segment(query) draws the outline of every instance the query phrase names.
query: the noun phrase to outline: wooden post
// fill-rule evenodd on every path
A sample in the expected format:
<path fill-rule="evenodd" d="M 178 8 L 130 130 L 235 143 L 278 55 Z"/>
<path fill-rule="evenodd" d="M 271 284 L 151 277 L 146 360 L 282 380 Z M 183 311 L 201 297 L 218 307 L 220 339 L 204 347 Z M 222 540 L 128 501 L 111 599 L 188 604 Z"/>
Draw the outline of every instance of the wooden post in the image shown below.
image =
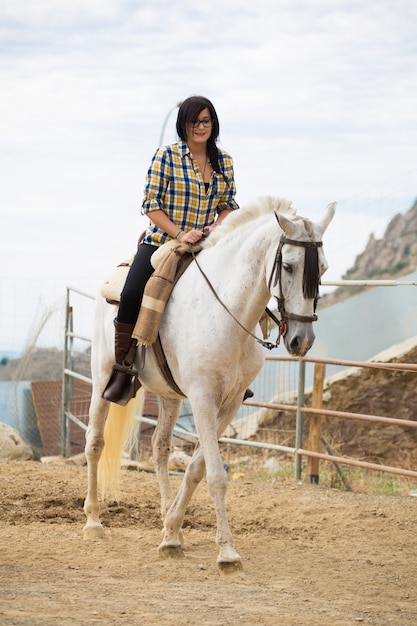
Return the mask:
<path fill-rule="evenodd" d="M 325 363 L 316 363 L 314 370 L 314 378 L 312 400 L 312 408 L 322 408 L 324 380 L 325 376 Z M 319 425 L 320 421 L 320 416 L 316 415 L 311 415 L 310 419 L 309 440 L 308 447 L 310 451 L 319 452 L 320 433 L 320 429 Z M 310 478 L 310 482 L 317 484 L 319 483 L 319 458 L 308 457 L 307 472 Z"/>

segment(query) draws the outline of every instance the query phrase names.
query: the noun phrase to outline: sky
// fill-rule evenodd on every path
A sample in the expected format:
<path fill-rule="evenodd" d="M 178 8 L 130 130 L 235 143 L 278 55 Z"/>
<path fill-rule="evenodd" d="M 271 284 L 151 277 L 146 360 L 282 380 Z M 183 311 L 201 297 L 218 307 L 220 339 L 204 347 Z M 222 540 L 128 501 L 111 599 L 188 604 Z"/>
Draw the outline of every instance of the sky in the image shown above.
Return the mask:
<path fill-rule="evenodd" d="M 371 232 L 380 237 L 392 216 L 407 210 L 417 196 L 417 4 L 412 0 L 257 0 L 213 0 L 208 4 L 187 0 L 31 0 L 0 0 L 0 346 L 21 343 L 36 308 L 63 293 L 69 284 L 94 294 L 101 280 L 113 267 L 133 253 L 138 236 L 148 221 L 139 213 L 144 180 L 153 153 L 160 144 L 176 142 L 175 127 L 177 104 L 190 95 L 201 94 L 211 99 L 220 118 L 220 146 L 233 155 L 239 204 L 244 205 L 259 196 L 272 195 L 291 199 L 299 214 L 315 219 L 329 202 L 338 201 L 338 211 L 323 240 L 330 266 L 326 279 L 337 281 L 363 249 Z"/>

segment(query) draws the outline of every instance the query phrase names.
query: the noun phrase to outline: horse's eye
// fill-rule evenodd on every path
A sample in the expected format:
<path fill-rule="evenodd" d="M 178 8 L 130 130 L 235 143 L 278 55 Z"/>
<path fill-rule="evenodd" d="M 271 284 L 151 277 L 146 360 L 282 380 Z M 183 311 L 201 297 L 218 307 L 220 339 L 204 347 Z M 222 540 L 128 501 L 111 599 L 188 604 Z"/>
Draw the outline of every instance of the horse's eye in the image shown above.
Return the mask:
<path fill-rule="evenodd" d="M 283 262 L 282 266 L 285 271 L 290 274 L 292 274 L 292 266 L 290 264 L 284 263 Z"/>

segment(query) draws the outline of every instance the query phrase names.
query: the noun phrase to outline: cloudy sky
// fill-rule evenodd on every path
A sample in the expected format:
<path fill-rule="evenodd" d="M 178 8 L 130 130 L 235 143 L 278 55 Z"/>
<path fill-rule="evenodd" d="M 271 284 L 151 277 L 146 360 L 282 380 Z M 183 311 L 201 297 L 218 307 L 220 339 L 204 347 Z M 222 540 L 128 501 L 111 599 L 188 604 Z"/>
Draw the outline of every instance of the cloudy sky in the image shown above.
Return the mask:
<path fill-rule="evenodd" d="M 132 253 L 145 222 L 139 210 L 145 174 L 156 146 L 176 140 L 174 129 L 177 103 L 191 94 L 202 94 L 212 99 L 221 120 L 221 144 L 234 158 L 239 203 L 243 205 L 261 194 L 289 197 L 301 214 L 315 218 L 329 201 L 339 201 L 338 211 L 324 241 L 331 266 L 327 279 L 338 279 L 363 248 L 371 231 L 380 236 L 392 215 L 407 210 L 417 195 L 417 4 L 412 0 L 256 0 L 214 0 L 204 3 L 181 0 L 0 0 L 0 210 L 1 214 L 0 279 L 0 346 L 10 332 L 10 318 L 15 321 L 21 312 L 21 298 L 15 295 L 5 306 L 5 291 L 26 292 L 29 311 L 48 290 L 55 295 L 68 284 L 92 290 L 109 269 Z"/>

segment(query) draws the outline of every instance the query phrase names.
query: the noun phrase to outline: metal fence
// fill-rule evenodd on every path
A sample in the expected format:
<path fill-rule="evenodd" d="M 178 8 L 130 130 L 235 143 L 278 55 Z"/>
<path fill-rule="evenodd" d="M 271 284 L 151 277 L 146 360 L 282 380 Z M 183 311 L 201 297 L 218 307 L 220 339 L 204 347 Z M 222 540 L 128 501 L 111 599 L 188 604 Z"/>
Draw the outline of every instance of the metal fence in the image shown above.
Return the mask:
<path fill-rule="evenodd" d="M 269 396 L 264 400 L 247 400 L 241 411 L 221 439 L 220 443 L 266 450 L 293 456 L 295 478 L 301 479 L 303 461 L 307 459 L 307 472 L 312 482 L 318 482 L 320 461 L 330 461 L 338 468 L 344 464 L 380 472 L 385 472 L 417 478 L 417 471 L 384 465 L 336 455 L 320 432 L 320 422 L 324 417 L 375 422 L 383 426 L 388 424 L 408 428 L 417 428 L 417 421 L 398 419 L 391 417 L 343 412 L 323 408 L 323 390 L 326 364 L 336 365 L 345 368 L 373 368 L 417 373 L 417 364 L 363 362 L 342 360 L 268 355 L 265 366 L 269 371 L 268 377 L 264 372 L 259 376 L 265 378 L 265 387 Z M 93 296 L 68 287 L 67 293 L 63 379 L 62 390 L 62 450 L 66 457 L 74 451 L 74 446 L 83 447 L 80 443 L 80 431 L 83 439 L 88 419 L 88 389 L 91 384 L 91 377 L 77 370 L 77 356 L 80 352 L 80 345 L 90 343 L 88 336 L 74 332 L 74 308 L 71 301 L 74 294 L 94 300 Z M 193 428 L 191 412 L 186 407 L 182 414 L 184 419 L 175 427 L 175 436 L 188 442 L 198 438 Z M 267 427 L 274 421 L 270 417 L 277 414 L 290 416 L 290 426 L 284 429 L 277 427 Z M 306 367 L 314 365 L 314 383 L 312 389 L 306 389 Z M 156 419 L 146 415 L 139 418 L 142 425 L 156 426 Z M 270 393 L 272 379 L 278 391 L 273 398 Z M 311 396 L 311 407 L 306 406 L 306 396 Z M 305 417 L 309 418 L 309 431 L 305 427 Z M 320 451 L 324 447 L 326 452 Z"/>

